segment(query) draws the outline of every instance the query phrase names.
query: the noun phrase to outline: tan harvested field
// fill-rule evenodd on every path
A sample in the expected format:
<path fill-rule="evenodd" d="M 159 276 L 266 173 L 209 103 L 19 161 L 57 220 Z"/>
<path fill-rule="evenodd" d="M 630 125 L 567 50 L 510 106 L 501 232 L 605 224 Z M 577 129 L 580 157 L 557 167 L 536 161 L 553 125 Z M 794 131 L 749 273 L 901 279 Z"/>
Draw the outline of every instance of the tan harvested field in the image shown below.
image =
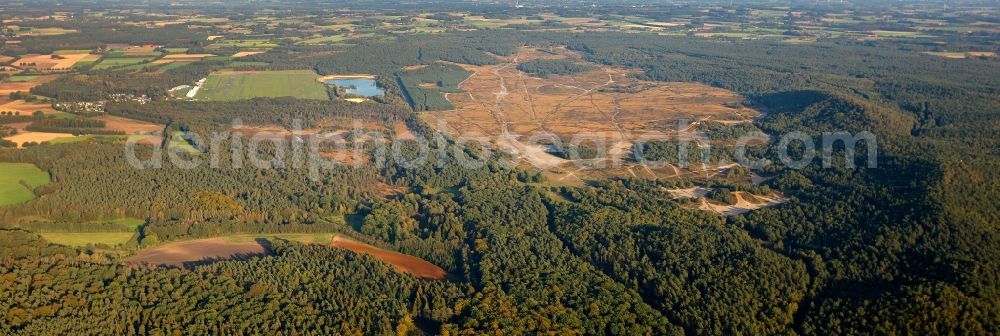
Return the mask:
<path fill-rule="evenodd" d="M 22 100 L 16 100 L 12 101 L 8 101 L 0 106 L 0 111 L 7 112 L 20 112 L 21 115 L 30 115 L 37 111 L 41 111 L 46 114 L 54 114 L 61 113 L 52 108 L 51 104 L 45 103 L 29 102 Z"/>
<path fill-rule="evenodd" d="M 335 79 L 376 79 L 376 76 L 372 75 L 364 74 L 348 74 L 344 75 L 333 75 L 321 76 L 316 78 L 317 81 L 325 83 L 327 81 Z"/>
<path fill-rule="evenodd" d="M 237 58 L 239 58 L 254 55 L 263 53 L 263 51 L 241 51 L 234 54 L 233 53 L 232 57 Z"/>
<path fill-rule="evenodd" d="M 222 238 L 204 239 L 172 243 L 141 251 L 135 256 L 125 259 L 123 263 L 129 266 L 161 266 L 189 268 L 196 264 L 225 259 L 233 259 L 267 255 L 268 251 L 264 246 L 256 242 L 246 242 L 240 243 L 230 242 Z"/>
<path fill-rule="evenodd" d="M 968 57 L 995 57 L 998 55 L 994 52 L 967 52 Z"/>
<path fill-rule="evenodd" d="M 45 76 L 40 76 L 32 80 L 24 82 L 12 82 L 0 83 L 0 96 L 7 96 L 11 93 L 19 91 L 27 92 L 34 87 L 56 79 L 59 76 L 55 75 L 47 75 Z"/>
<path fill-rule="evenodd" d="M 5 63 L 15 59 L 15 57 L 8 56 L 4 55 L 0 55 L 0 63 Z"/>
<path fill-rule="evenodd" d="M 340 236 L 333 238 L 330 246 L 346 249 L 358 253 L 371 255 L 379 259 L 392 265 L 398 272 L 402 272 L 410 274 L 418 278 L 432 280 L 444 279 L 447 275 L 446 271 L 435 265 L 422 259 L 408 255 L 396 252 L 384 250 Z"/>
<path fill-rule="evenodd" d="M 30 142 L 34 142 L 38 143 L 64 138 L 71 138 L 75 135 L 64 133 L 51 133 L 41 132 L 19 131 L 19 133 L 13 136 L 5 138 L 5 139 L 15 143 L 19 146 L 21 146 L 25 143 Z"/>
<path fill-rule="evenodd" d="M 144 134 L 158 134 L 163 130 L 163 126 L 131 119 L 108 115 L 104 115 L 94 119 L 103 120 L 106 124 L 104 129 L 122 131 L 129 135 Z"/>
<path fill-rule="evenodd" d="M 58 56 L 61 58 L 55 58 L 51 55 L 26 55 L 15 61 L 12 65 L 20 66 L 26 68 L 41 70 L 54 70 L 52 71 L 68 70 L 72 69 L 73 65 L 82 60 L 88 59 L 91 60 L 95 60 L 100 57 L 98 55 L 82 54 L 64 54 Z"/>
<path fill-rule="evenodd" d="M 456 106 L 455 110 L 422 114 L 429 124 L 458 136 L 491 141 L 524 162 L 554 174 L 557 180 L 594 178 L 612 176 L 635 176 L 660 177 L 677 173 L 668 167 L 655 170 L 643 167 L 631 167 L 626 162 L 636 140 L 649 140 L 647 133 L 654 132 L 661 141 L 665 137 L 683 137 L 690 129 L 677 129 L 678 120 L 723 120 L 730 124 L 749 121 L 760 115 L 756 110 L 733 107 L 744 99 L 734 92 L 697 83 L 637 81 L 631 78 L 632 70 L 587 64 L 593 69 L 573 75 L 557 75 L 541 78 L 518 71 L 517 64 L 538 59 L 567 59 L 581 64 L 586 63 L 575 53 L 559 48 L 543 51 L 523 48 L 515 55 L 502 58 L 503 64 L 482 66 L 459 65 L 473 74 L 458 86 L 463 92 L 444 95 Z M 546 138 L 545 134 L 555 135 L 562 143 L 597 143 L 609 154 L 605 159 L 570 161 L 548 154 L 537 140 Z M 590 169 L 602 164 L 604 168 Z"/>

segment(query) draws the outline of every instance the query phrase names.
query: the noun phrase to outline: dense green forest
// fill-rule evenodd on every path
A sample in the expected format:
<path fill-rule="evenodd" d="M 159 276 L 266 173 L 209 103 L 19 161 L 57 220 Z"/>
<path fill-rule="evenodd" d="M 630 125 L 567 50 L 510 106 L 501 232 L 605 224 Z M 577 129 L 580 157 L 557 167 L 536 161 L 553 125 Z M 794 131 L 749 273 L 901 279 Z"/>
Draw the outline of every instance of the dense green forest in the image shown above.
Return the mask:
<path fill-rule="evenodd" d="M 806 44 L 606 32 L 561 32 L 487 29 L 352 40 L 351 46 L 304 46 L 280 41 L 266 53 L 247 57 L 253 70 L 313 69 L 322 74 L 374 74 L 388 95 L 366 103 L 275 98 L 224 102 L 184 101 L 170 98 L 167 89 L 198 80 L 228 64 L 222 61 L 203 61 L 164 71 L 152 69 L 133 72 L 98 70 L 67 74 L 30 91 L 61 102 L 108 100 L 105 113 L 164 125 L 168 135 L 193 132 L 205 137 L 185 139 L 196 151 L 177 155 L 183 159 L 218 162 L 189 168 L 150 159 L 144 170 L 131 166 L 120 139 L 0 149 L 0 162 L 30 162 L 51 175 L 51 183 L 31 190 L 36 199 L 0 208 L 0 331 L 11 334 L 426 334 L 693 335 L 756 334 L 1000 334 L 1000 160 L 1000 68 L 995 58 L 946 59 L 921 56 L 891 41 L 826 40 Z M 717 145 L 756 131 L 776 137 L 786 133 L 869 132 L 877 137 L 878 167 L 867 166 L 868 142 L 859 142 L 850 168 L 836 146 L 832 168 L 817 159 L 797 170 L 777 164 L 753 170 L 770 178 L 755 186 L 723 177 L 715 181 L 620 179 L 588 181 L 583 187 L 554 186 L 538 172 L 505 165 L 505 155 L 462 146 L 424 123 L 419 115 L 453 107 L 441 94 L 453 92 L 470 73 L 448 62 L 477 65 L 497 64 L 496 55 L 512 55 L 520 46 L 565 46 L 585 57 L 587 66 L 562 60 L 525 62 L 518 69 L 541 76 L 572 74 L 600 65 L 638 69 L 633 75 L 641 80 L 698 82 L 735 91 L 765 116 L 747 124 L 700 123 L 696 129 Z M 190 269 L 136 269 L 120 265 L 120 255 L 168 242 L 232 233 L 341 233 L 369 244 L 422 258 L 448 271 L 446 280 L 425 281 L 397 271 L 376 258 L 327 247 L 268 238 L 269 256 L 213 262 Z M 414 167 L 403 161 L 420 155 L 420 141 L 366 142 L 360 148 L 369 165 L 340 165 L 318 170 L 276 153 L 293 151 L 291 143 L 269 144 L 245 154 L 232 138 L 214 141 L 207 135 L 245 125 L 345 129 L 353 118 L 378 126 L 389 138 L 400 121 L 429 144 L 426 161 Z M 81 33 L 27 38 L 4 54 L 99 48 L 105 43 L 155 43 L 203 52 L 210 25 L 153 29 L 80 23 Z M 48 243 L 35 232 L 89 232 L 81 224 L 134 217 L 145 221 L 120 251 L 94 246 L 72 248 Z M 728 218 L 697 209 L 696 200 L 675 199 L 667 189 L 696 187 L 714 188 L 706 197 L 729 205 L 736 200 L 730 190 L 764 194 L 779 191 L 788 202 Z M 734 160 L 734 149 L 719 145 L 705 158 L 696 143 L 652 142 L 640 147 L 650 161 L 674 158 L 686 150 L 692 164 Z M 31 122 L 26 130 L 104 134 L 102 121 L 4 114 L 0 124 Z M 297 37 L 293 25 L 248 27 L 259 36 Z M 752 147 L 749 155 L 779 162 L 775 142 Z M 139 158 L 166 157 L 156 146 L 139 145 Z M 263 155 L 270 169 L 239 167 Z M 122 94 L 149 97 L 149 102 L 111 99 Z M 572 148 L 586 158 L 596 155 L 594 149 Z M 483 160 L 480 166 L 458 165 L 458 160 Z M 750 172 L 745 168 L 729 172 L 744 179 Z M 588 17 L 591 13 L 563 10 L 563 14 Z"/>
<path fill-rule="evenodd" d="M 414 111 L 431 111 L 452 109 L 453 105 L 441 94 L 446 93 L 456 93 L 461 91 L 457 86 L 472 74 L 455 65 L 449 65 L 435 63 L 421 68 L 408 71 L 403 71 L 397 74 L 398 81 L 403 95 Z"/>
<path fill-rule="evenodd" d="M 546 78 L 551 75 L 570 75 L 586 71 L 593 68 L 575 63 L 569 60 L 559 59 L 541 59 L 518 64 L 518 69 L 526 73 L 533 74 L 543 78 Z"/>

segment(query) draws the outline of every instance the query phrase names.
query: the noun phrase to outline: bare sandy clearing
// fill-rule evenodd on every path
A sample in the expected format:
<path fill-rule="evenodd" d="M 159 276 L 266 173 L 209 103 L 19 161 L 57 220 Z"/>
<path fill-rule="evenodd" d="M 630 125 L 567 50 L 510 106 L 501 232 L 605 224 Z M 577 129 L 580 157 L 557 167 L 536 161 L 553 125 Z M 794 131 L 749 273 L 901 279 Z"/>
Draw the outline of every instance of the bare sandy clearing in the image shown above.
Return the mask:
<path fill-rule="evenodd" d="M 517 54 L 500 58 L 504 64 L 480 66 L 457 64 L 473 74 L 458 86 L 464 92 L 448 94 L 444 97 L 455 106 L 454 110 L 421 114 L 428 124 L 455 135 L 489 140 L 527 164 L 543 170 L 558 170 L 559 180 L 604 177 L 606 172 L 615 172 L 627 176 L 649 178 L 662 177 L 663 170 L 634 167 L 638 163 L 629 162 L 632 146 L 641 137 L 654 132 L 661 139 L 671 139 L 680 133 L 676 126 L 680 120 L 724 120 L 726 125 L 748 122 L 761 114 L 751 109 L 734 107 L 744 99 L 734 92 L 697 83 L 660 82 L 638 81 L 631 78 L 632 70 L 590 64 L 591 70 L 571 75 L 557 75 L 541 78 L 520 71 L 517 67 L 521 63 L 539 59 L 568 59 L 578 63 L 584 62 L 577 53 L 558 48 L 544 50 L 521 48 Z M 571 144 L 575 138 L 597 143 L 598 151 L 604 150 L 608 156 L 599 159 L 567 160 L 546 152 L 544 148 L 527 140 L 539 134 L 553 134 L 564 144 Z M 672 170 L 668 170 L 669 175 L 679 175 Z"/>
<path fill-rule="evenodd" d="M 75 135 L 64 133 L 51 133 L 41 132 L 19 131 L 19 133 L 13 136 L 5 138 L 5 139 L 15 143 L 19 146 L 21 146 L 25 143 L 32 142 L 38 143 L 64 138 L 71 138 Z"/>
<path fill-rule="evenodd" d="M 733 216 L 747 213 L 754 210 L 777 205 L 782 204 L 789 200 L 778 194 L 770 196 L 754 195 L 743 192 L 735 192 L 732 194 L 736 197 L 737 202 L 731 205 L 715 202 L 702 198 L 698 209 L 713 212 L 725 216 Z M 754 201 L 747 200 L 752 198 Z"/>
<path fill-rule="evenodd" d="M 698 199 L 706 197 L 711 190 L 711 189 L 700 187 L 691 187 L 693 188 L 677 189 L 667 189 L 666 191 L 672 195 L 674 199 Z"/>
<path fill-rule="evenodd" d="M 409 128 L 404 122 L 396 122 L 394 125 L 394 131 L 396 140 L 416 140 L 417 138 L 416 136 Z"/>
<path fill-rule="evenodd" d="M 168 244 L 158 247 L 144 250 L 132 257 L 125 259 L 123 263 L 129 266 L 142 266 L 146 265 L 190 268 L 200 263 L 210 262 L 214 260 L 243 258 L 267 255 L 268 251 L 264 246 L 256 242 L 242 243 L 229 242 L 221 238 L 210 238 Z"/>

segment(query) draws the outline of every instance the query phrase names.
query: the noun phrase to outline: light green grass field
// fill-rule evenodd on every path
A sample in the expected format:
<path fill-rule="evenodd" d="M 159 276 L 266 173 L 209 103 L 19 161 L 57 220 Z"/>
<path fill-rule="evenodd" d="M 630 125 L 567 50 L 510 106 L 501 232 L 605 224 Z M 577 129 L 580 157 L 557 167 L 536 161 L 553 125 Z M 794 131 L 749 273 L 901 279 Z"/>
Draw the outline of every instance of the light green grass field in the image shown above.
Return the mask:
<path fill-rule="evenodd" d="M 189 142 L 185 140 L 180 132 L 175 132 L 168 143 L 168 149 L 172 149 L 176 148 L 180 150 L 180 152 L 186 152 L 190 154 L 197 154 L 201 152 L 196 148 Z"/>
<path fill-rule="evenodd" d="M 266 66 L 270 63 L 265 62 L 245 61 L 234 61 L 227 64 L 226 67 L 228 69 L 244 66 Z"/>
<path fill-rule="evenodd" d="M 57 244 L 68 246 L 85 246 L 89 244 L 104 244 L 110 246 L 120 245 L 128 242 L 135 233 L 133 232 L 99 232 L 97 233 L 38 233 L 47 241 Z"/>
<path fill-rule="evenodd" d="M 13 75 L 6 80 L 9 82 L 25 82 L 32 81 L 41 76 L 39 75 Z"/>
<path fill-rule="evenodd" d="M 76 69 L 84 68 L 94 64 L 97 61 L 83 60 L 79 61 L 73 65 L 73 68 Z"/>
<path fill-rule="evenodd" d="M 327 100 L 328 96 L 324 85 L 315 80 L 318 76 L 313 72 L 308 70 L 290 70 L 286 71 L 234 72 L 224 72 L 211 75 L 197 95 L 197 99 L 205 100 L 226 101 L 242 100 L 260 97 L 293 97 L 307 99 L 314 99 Z"/>
<path fill-rule="evenodd" d="M 118 57 L 110 58 L 106 57 L 93 67 L 93 69 L 97 70 L 135 65 L 145 61 L 154 59 L 156 57 Z"/>
<path fill-rule="evenodd" d="M 120 218 L 122 219 L 117 219 L 101 221 L 92 221 L 87 223 L 90 223 L 104 225 L 116 225 L 128 228 L 133 231 L 136 230 L 146 222 L 140 219 L 134 218 Z"/>
<path fill-rule="evenodd" d="M 274 48 L 278 46 L 277 44 L 268 40 L 223 40 L 212 44 L 207 48 L 234 48 L 257 49 L 267 49 Z"/>
<path fill-rule="evenodd" d="M 194 63 L 195 62 L 173 62 L 165 64 L 159 66 L 158 69 L 160 71 L 165 71 L 173 69 L 178 68 Z"/>
<path fill-rule="evenodd" d="M 53 52 L 52 54 L 60 55 L 77 54 L 88 54 L 92 51 L 91 50 L 81 49 L 79 50 L 58 50 Z"/>
<path fill-rule="evenodd" d="M 50 183 L 50 177 L 48 173 L 41 170 L 32 164 L 22 163 L 0 163 L 0 206 L 23 203 L 33 199 L 35 196 L 31 189 Z M 30 189 L 21 183 L 23 180 L 30 188 Z"/>
<path fill-rule="evenodd" d="M 101 140 L 118 140 L 122 141 L 127 140 L 128 136 L 122 135 L 83 135 L 79 136 L 63 138 L 57 138 L 46 142 L 52 144 L 67 144 L 85 142 Z"/>

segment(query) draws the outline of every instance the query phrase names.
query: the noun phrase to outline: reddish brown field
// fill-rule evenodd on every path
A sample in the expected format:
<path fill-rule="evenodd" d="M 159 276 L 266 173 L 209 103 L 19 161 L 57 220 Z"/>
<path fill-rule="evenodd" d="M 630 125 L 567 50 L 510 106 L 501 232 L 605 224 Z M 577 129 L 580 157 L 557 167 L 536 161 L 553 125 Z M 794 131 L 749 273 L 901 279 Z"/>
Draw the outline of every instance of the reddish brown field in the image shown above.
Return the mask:
<path fill-rule="evenodd" d="M 129 266 L 142 266 L 149 265 L 154 266 L 187 267 L 195 263 L 224 259 L 230 259 L 251 256 L 261 256 L 269 253 L 265 247 L 255 242 L 247 243 L 232 243 L 220 238 L 211 238 L 173 243 L 154 248 L 144 250 L 135 256 L 125 259 L 123 263 Z"/>
<path fill-rule="evenodd" d="M 0 83 L 0 96 L 6 96 L 14 92 L 20 91 L 24 92 L 28 92 L 32 88 L 50 81 L 55 79 L 59 76 L 55 75 L 48 75 L 46 76 L 41 76 L 33 80 L 25 82 L 16 82 Z"/>
<path fill-rule="evenodd" d="M 155 124 L 109 115 L 105 115 L 94 119 L 102 120 L 106 123 L 105 130 L 111 130 L 122 131 L 129 135 L 140 134 L 155 134 L 160 133 L 163 129 L 162 125 Z"/>
<path fill-rule="evenodd" d="M 330 246 L 346 249 L 358 253 L 369 254 L 394 266 L 397 271 L 407 273 L 413 275 L 418 278 L 432 280 L 444 279 L 447 275 L 445 271 L 439 267 L 422 259 L 400 253 L 384 250 L 340 236 L 336 236 L 330 244 Z"/>

